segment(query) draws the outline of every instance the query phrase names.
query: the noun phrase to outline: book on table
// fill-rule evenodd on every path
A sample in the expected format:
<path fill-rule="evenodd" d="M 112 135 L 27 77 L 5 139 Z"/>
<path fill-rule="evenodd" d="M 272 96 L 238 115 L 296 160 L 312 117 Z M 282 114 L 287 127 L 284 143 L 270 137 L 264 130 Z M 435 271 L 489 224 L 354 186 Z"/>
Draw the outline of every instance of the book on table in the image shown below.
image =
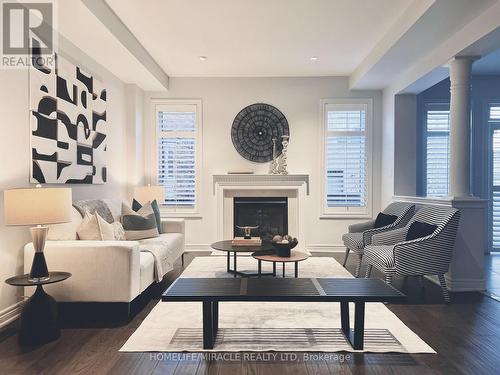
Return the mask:
<path fill-rule="evenodd" d="M 248 239 L 246 239 L 243 237 L 235 237 L 232 241 L 232 245 L 235 246 L 261 246 L 262 244 L 262 239 L 259 237 L 252 237 Z"/>

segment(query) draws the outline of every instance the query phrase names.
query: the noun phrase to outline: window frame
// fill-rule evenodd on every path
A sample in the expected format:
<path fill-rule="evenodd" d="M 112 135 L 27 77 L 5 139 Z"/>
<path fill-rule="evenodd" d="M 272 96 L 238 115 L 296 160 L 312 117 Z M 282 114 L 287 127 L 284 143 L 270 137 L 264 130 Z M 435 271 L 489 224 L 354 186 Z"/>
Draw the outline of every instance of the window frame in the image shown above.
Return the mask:
<path fill-rule="evenodd" d="M 319 173 L 320 179 L 320 219 L 357 218 L 371 218 L 373 215 L 373 184 L 372 180 L 373 170 L 373 99 L 369 98 L 328 98 L 320 100 L 320 129 L 319 133 L 320 151 Z M 365 117 L 365 129 L 364 133 L 366 137 L 365 143 L 366 169 L 365 180 L 366 202 L 365 206 L 360 207 L 346 206 L 328 207 L 327 198 L 327 186 L 328 180 L 326 171 L 327 165 L 327 135 L 332 133 L 327 130 L 327 111 L 337 106 L 339 109 L 346 110 L 350 105 L 356 111 L 360 106 L 364 106 L 366 112 Z"/>
<path fill-rule="evenodd" d="M 203 170 L 202 166 L 203 162 L 202 157 L 203 142 L 202 109 L 202 99 L 152 99 L 150 108 L 151 112 L 149 144 L 148 142 L 147 146 L 150 150 L 149 177 L 150 184 L 158 185 L 159 155 L 159 141 L 162 133 L 159 128 L 157 121 L 157 112 L 163 108 L 173 110 L 187 106 L 194 106 L 196 113 L 196 119 L 194 135 L 195 143 L 195 206 L 187 208 L 180 206 L 169 206 L 162 204 L 160 206 L 161 217 L 201 218 L 201 197 L 203 176 L 201 174 Z"/>
<path fill-rule="evenodd" d="M 422 131 L 422 149 L 421 172 L 421 191 L 425 197 L 434 198 L 442 198 L 450 195 L 450 159 L 448 161 L 448 188 L 447 195 L 439 196 L 428 195 L 427 176 L 427 144 L 429 135 L 427 121 L 427 114 L 429 110 L 444 111 L 450 112 L 450 102 L 443 100 L 430 100 L 423 103 L 422 123 L 421 127 Z M 433 136 L 441 136 L 446 135 L 450 137 L 450 129 L 447 133 L 443 132 L 432 132 Z M 448 159 L 450 156 L 448 153 Z"/>

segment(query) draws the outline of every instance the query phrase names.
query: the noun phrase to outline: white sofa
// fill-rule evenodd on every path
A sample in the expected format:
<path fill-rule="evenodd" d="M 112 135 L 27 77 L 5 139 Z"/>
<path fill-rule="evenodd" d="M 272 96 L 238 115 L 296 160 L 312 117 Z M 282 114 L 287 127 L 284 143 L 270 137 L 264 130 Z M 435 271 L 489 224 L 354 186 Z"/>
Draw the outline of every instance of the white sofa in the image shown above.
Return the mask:
<path fill-rule="evenodd" d="M 154 269 L 154 256 L 149 252 L 139 250 L 147 248 L 147 243 L 154 239 L 148 239 L 136 241 L 85 241 L 76 239 L 76 230 L 82 220 L 80 213 L 73 207 L 73 218 L 70 223 L 60 224 L 50 226 L 48 237 L 45 247 L 45 255 L 49 271 L 63 271 L 72 273 L 72 277 L 60 283 L 45 285 L 44 289 L 59 302 L 122 302 L 129 303 L 155 282 Z M 156 245 L 160 239 L 167 248 L 169 269 L 164 269 L 165 273 L 173 269 L 173 264 L 178 258 L 183 256 L 185 245 L 185 227 L 183 219 L 162 219 L 162 233 L 159 238 L 154 238 Z M 29 274 L 34 252 L 32 243 L 25 245 L 24 258 L 25 272 Z M 106 201 L 115 219 L 119 220 L 121 202 L 115 201 Z M 33 292 L 31 287 L 26 291 L 28 295 Z"/>

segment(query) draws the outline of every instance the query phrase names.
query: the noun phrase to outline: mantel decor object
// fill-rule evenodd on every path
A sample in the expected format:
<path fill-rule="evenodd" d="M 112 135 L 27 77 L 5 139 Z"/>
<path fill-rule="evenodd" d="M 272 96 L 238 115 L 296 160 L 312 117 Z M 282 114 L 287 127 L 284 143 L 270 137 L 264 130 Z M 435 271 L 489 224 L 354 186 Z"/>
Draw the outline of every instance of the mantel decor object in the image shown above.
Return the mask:
<path fill-rule="evenodd" d="M 280 164 L 279 166 L 278 173 L 284 175 L 288 175 L 287 164 L 287 152 L 289 141 L 289 136 L 285 135 L 283 136 L 282 137 L 282 152 L 280 160 Z"/>
<path fill-rule="evenodd" d="M 5 190 L 4 196 L 5 224 L 13 226 L 36 225 L 35 227 L 30 228 L 35 253 L 28 281 L 35 282 L 49 281 L 49 274 L 44 254 L 43 252 L 47 235 L 49 228 L 44 224 L 50 224 L 63 223 L 71 221 L 72 191 L 70 188 L 42 188 L 40 184 L 33 188 L 17 189 Z"/>
<path fill-rule="evenodd" d="M 276 138 L 272 138 L 273 146 L 273 158 L 270 165 L 270 169 L 269 173 L 272 174 L 277 174 L 279 173 L 278 168 L 278 162 L 277 147 L 276 143 L 277 139 Z"/>
<path fill-rule="evenodd" d="M 233 144 L 236 149 L 241 156 L 250 161 L 261 163 L 269 162 L 280 154 L 282 146 L 278 141 L 276 144 L 276 151 L 274 151 L 273 144 L 273 139 L 281 139 L 283 135 L 289 137 L 290 133 L 287 119 L 280 110 L 271 105 L 263 103 L 256 103 L 248 106 L 241 110 L 236 116 L 233 122 L 231 130 L 231 136 Z"/>

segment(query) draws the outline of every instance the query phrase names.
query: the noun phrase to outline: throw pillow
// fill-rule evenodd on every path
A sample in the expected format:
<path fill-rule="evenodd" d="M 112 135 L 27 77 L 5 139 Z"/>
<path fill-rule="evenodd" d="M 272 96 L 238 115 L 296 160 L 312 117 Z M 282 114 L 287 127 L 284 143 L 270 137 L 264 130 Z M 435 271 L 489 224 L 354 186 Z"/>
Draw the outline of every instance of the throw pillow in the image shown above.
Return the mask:
<path fill-rule="evenodd" d="M 113 225 L 109 223 L 105 220 L 96 212 L 93 214 L 86 212 L 85 216 L 82 222 L 78 228 L 77 233 L 80 240 L 97 240 L 95 241 L 104 240 L 115 240 L 114 234 Z"/>
<path fill-rule="evenodd" d="M 159 236 L 155 215 L 153 211 L 151 203 L 148 202 L 136 212 L 126 205 L 122 203 L 122 223 L 125 233 L 126 240 L 136 240 L 155 237 Z"/>
<path fill-rule="evenodd" d="M 435 225 L 416 221 L 411 224 L 406 236 L 406 241 L 414 240 L 415 239 L 425 237 L 432 234 L 437 228 L 437 226 Z"/>
<path fill-rule="evenodd" d="M 374 228 L 380 228 L 392 224 L 396 221 L 398 217 L 394 215 L 383 214 L 382 212 L 377 215 L 377 217 L 375 221 Z"/>
<path fill-rule="evenodd" d="M 84 217 L 87 211 L 91 214 L 98 212 L 100 216 L 104 219 L 109 223 L 114 222 L 114 218 L 111 211 L 106 203 L 102 200 L 97 199 L 95 200 L 82 200 L 74 202 L 73 205 L 80 213 Z"/>
<path fill-rule="evenodd" d="M 120 241 L 124 241 L 126 240 L 125 233 L 123 226 L 120 221 L 116 221 L 111 225 L 113 225 L 114 235 L 115 240 Z"/>
<path fill-rule="evenodd" d="M 162 233 L 161 217 L 160 210 L 159 206 L 156 200 L 151 201 L 153 202 L 147 202 L 152 204 L 151 205 L 151 206 L 155 215 L 156 225 L 157 223 L 157 228 L 159 233 Z M 132 205 L 132 209 L 137 212 L 142 208 L 142 205 L 135 199 L 133 199 Z"/>

